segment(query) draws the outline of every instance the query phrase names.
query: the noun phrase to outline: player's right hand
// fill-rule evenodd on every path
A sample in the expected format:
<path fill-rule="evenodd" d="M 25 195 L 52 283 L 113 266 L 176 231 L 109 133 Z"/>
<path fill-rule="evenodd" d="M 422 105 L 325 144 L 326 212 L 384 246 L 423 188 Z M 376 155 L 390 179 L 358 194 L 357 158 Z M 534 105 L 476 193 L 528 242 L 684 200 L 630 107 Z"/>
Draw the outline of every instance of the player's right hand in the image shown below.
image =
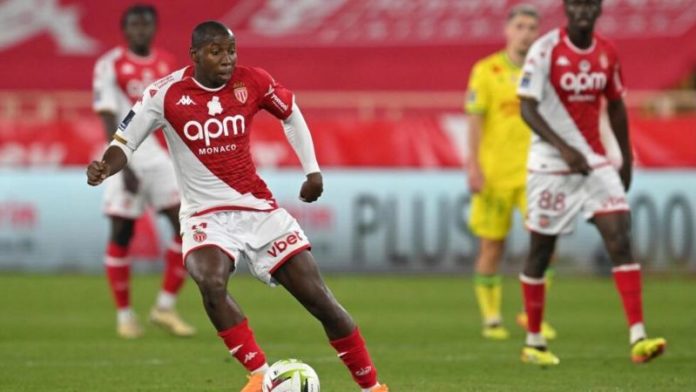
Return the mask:
<path fill-rule="evenodd" d="M 301 201 L 309 203 L 316 201 L 320 197 L 323 192 L 323 179 L 321 173 L 317 172 L 315 173 L 311 173 L 306 176 L 307 177 L 306 181 L 302 185 L 299 197 Z"/>
<path fill-rule="evenodd" d="M 469 188 L 471 193 L 479 193 L 483 189 L 484 183 L 484 177 L 480 167 L 478 164 L 470 164 L 468 172 L 468 182 Z"/>
<path fill-rule="evenodd" d="M 96 186 L 100 184 L 109 176 L 110 172 L 110 166 L 106 162 L 102 161 L 92 161 L 87 168 L 86 175 L 87 173 L 87 183 L 92 186 Z"/>
<path fill-rule="evenodd" d="M 586 176 L 593 170 L 585 158 L 585 156 L 576 149 L 570 146 L 567 146 L 559 150 L 562 157 L 569 167 L 572 173 L 578 173 Z"/>

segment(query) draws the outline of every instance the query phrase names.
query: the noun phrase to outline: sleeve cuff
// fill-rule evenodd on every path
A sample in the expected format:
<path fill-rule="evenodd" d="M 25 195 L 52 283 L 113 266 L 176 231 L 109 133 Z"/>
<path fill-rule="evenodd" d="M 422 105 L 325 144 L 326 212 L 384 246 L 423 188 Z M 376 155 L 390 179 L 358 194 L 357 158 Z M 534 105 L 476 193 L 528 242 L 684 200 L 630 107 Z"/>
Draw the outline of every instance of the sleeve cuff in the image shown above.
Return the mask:
<path fill-rule="evenodd" d="M 114 146 L 119 148 L 123 151 L 127 158 L 127 161 L 130 161 L 132 157 L 133 151 L 127 145 L 120 141 L 120 140 L 116 139 L 117 135 L 114 135 L 114 140 L 108 145 L 110 146 Z"/>

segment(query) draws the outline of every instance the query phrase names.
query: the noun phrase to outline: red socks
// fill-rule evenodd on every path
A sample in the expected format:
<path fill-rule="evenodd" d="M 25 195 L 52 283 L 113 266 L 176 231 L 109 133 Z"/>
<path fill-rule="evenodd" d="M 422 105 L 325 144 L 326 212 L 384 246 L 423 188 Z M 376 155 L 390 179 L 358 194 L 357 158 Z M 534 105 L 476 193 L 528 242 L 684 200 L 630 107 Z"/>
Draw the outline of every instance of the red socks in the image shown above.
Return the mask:
<path fill-rule="evenodd" d="M 529 333 L 537 334 L 541 332 L 541 324 L 543 319 L 543 315 L 545 300 L 545 278 L 530 278 L 521 273 L 520 280 L 522 285 L 525 309 L 528 319 L 528 325 L 527 329 Z"/>
<path fill-rule="evenodd" d="M 377 384 L 377 373 L 366 347 L 365 342 L 357 327 L 350 335 L 330 342 L 337 352 L 339 357 L 348 368 L 355 382 L 362 388 L 371 388 Z"/>
<path fill-rule="evenodd" d="M 266 364 L 266 358 L 264 353 L 254 339 L 253 331 L 249 328 L 247 319 L 244 319 L 241 323 L 218 333 L 227 347 L 231 355 L 235 357 L 250 373 L 258 369 Z"/>
<path fill-rule="evenodd" d="M 633 263 L 631 264 L 626 264 L 615 267 L 612 270 L 616 287 L 621 297 L 629 327 L 643 322 L 642 301 L 641 272 L 639 263 Z"/>
<path fill-rule="evenodd" d="M 177 294 L 183 285 L 187 274 L 183 263 L 181 247 L 181 237 L 175 236 L 173 241 L 167 249 L 165 255 L 165 265 L 162 286 L 162 290 L 171 294 Z"/>
<path fill-rule="evenodd" d="M 130 259 L 128 256 L 128 248 L 111 242 L 107 246 L 104 263 L 107 277 L 114 300 L 118 309 L 128 308 L 130 304 L 129 286 L 130 282 Z"/>

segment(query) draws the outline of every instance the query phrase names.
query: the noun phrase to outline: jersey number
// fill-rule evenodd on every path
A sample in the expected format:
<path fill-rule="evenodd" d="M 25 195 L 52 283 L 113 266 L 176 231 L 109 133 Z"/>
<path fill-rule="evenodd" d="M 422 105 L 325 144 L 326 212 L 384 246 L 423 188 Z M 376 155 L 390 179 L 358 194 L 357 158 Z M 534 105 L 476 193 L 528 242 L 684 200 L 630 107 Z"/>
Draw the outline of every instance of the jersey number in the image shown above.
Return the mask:
<path fill-rule="evenodd" d="M 557 193 L 554 198 L 553 193 L 545 189 L 541 194 L 538 204 L 539 208 L 546 210 L 561 211 L 565 209 L 565 194 L 562 192 Z"/>

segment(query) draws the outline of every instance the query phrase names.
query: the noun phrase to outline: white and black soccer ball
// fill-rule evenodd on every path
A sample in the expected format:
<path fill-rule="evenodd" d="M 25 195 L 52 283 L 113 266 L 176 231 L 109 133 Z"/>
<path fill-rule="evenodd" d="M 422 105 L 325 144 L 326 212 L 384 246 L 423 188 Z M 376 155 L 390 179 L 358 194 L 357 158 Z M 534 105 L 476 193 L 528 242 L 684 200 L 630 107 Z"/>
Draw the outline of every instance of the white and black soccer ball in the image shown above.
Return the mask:
<path fill-rule="evenodd" d="M 263 392 L 320 392 L 320 384 L 319 379 L 315 371 L 307 364 L 295 359 L 288 359 L 275 362 L 266 373 L 264 377 L 262 389 Z"/>

